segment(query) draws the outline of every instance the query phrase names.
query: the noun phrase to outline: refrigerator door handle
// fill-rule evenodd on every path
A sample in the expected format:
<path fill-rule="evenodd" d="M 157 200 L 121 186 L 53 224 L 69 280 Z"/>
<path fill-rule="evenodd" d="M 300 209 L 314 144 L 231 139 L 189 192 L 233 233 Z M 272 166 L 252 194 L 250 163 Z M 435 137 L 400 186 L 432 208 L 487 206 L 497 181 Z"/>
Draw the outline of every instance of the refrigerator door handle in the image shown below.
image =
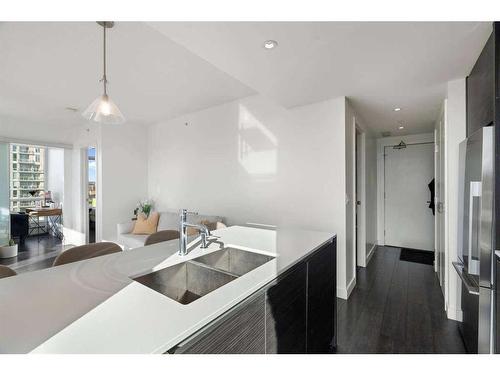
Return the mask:
<path fill-rule="evenodd" d="M 466 288 L 469 294 L 475 295 L 479 295 L 479 287 L 472 284 L 470 280 L 468 278 L 463 271 L 463 266 L 458 262 L 452 262 L 453 265 L 458 274 Z"/>
<path fill-rule="evenodd" d="M 468 269 L 470 273 L 475 274 L 479 274 L 479 267 L 478 262 L 474 260 L 473 253 L 473 246 L 478 244 L 473 244 L 473 239 L 476 239 L 473 235 L 473 231 L 478 228 L 473 228 L 474 208 L 474 198 L 481 199 L 481 193 L 482 185 L 481 181 L 471 181 L 470 184 L 469 211 L 469 230 L 468 241 L 469 239 L 468 248 Z M 479 253 L 475 255 L 478 257 Z M 478 251 L 480 249 L 475 249 Z"/>

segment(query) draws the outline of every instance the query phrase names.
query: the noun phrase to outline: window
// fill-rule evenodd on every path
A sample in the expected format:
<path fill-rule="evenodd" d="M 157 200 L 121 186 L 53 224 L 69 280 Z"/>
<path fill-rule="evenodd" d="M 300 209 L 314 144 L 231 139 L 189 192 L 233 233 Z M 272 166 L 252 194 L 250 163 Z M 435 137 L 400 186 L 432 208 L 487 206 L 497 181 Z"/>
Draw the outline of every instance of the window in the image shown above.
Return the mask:
<path fill-rule="evenodd" d="M 42 194 L 45 188 L 45 158 L 46 148 L 32 145 L 22 145 L 10 144 L 10 208 L 13 212 L 24 208 L 33 207 L 39 202 L 43 200 Z"/>

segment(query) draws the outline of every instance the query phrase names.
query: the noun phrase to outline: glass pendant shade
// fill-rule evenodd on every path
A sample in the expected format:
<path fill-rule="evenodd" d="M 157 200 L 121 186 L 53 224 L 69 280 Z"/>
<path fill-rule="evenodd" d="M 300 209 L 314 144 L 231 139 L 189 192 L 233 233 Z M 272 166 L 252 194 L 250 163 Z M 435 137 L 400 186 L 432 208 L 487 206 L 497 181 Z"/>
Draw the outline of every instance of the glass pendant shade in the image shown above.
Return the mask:
<path fill-rule="evenodd" d="M 103 29 L 103 75 L 100 81 L 103 85 L 103 94 L 93 101 L 87 109 L 81 115 L 88 120 L 89 120 L 104 124 L 120 124 L 126 121 L 125 120 L 124 116 L 115 104 L 109 97 L 107 94 L 107 83 L 108 85 L 106 70 L 106 29 L 114 27 L 114 22 L 110 21 L 99 21 L 97 22 Z"/>
<path fill-rule="evenodd" d="M 89 120 L 105 124 L 121 124 L 125 122 L 125 118 L 121 112 L 112 100 L 105 93 L 94 100 L 86 110 L 82 114 L 83 117 Z"/>

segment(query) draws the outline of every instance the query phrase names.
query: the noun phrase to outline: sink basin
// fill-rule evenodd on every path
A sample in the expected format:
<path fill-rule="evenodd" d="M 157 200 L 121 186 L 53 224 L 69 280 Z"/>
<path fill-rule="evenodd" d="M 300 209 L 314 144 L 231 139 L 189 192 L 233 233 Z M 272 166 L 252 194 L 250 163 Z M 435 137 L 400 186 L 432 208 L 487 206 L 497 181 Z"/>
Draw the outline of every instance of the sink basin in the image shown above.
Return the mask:
<path fill-rule="evenodd" d="M 186 305 L 230 282 L 238 277 L 223 271 L 214 269 L 201 264 L 192 263 L 188 261 L 154 272 L 134 278 L 134 280 L 176 301 L 182 304 Z"/>
<path fill-rule="evenodd" d="M 273 259 L 274 257 L 230 247 L 227 247 L 209 254 L 198 257 L 185 262 L 137 277 L 133 277 L 134 280 L 182 304 L 186 305 L 204 296 Z"/>
<path fill-rule="evenodd" d="M 193 261 L 207 265 L 214 268 L 228 272 L 235 275 L 240 276 L 266 263 L 275 257 L 252 252 L 230 247 L 225 248 L 203 256 L 195 258 Z"/>

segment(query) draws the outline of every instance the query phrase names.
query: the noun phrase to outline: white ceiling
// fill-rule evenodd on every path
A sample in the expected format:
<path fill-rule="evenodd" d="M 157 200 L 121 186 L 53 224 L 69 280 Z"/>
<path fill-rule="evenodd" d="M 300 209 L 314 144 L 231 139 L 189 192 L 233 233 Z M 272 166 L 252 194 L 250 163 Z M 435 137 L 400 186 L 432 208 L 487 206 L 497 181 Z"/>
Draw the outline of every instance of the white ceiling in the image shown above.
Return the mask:
<path fill-rule="evenodd" d="M 287 107 L 306 104 L 342 95 L 350 97 L 355 108 L 368 125 L 377 131 L 389 130 L 396 134 L 418 133 L 431 130 L 445 94 L 445 84 L 448 80 L 467 76 L 491 31 L 491 23 L 358 23 L 354 22 L 300 23 L 267 22 L 259 23 L 157 23 L 119 22 L 108 34 L 108 65 L 109 93 L 130 122 L 148 124 L 229 101 L 258 92 Z M 64 107 L 77 107 L 81 112 L 101 91 L 99 80 L 102 74 L 102 29 L 93 22 L 53 23 L 9 22 L 0 24 L 0 116 L 50 124 L 65 124 L 71 127 L 85 122 L 78 113 L 67 111 Z M 274 50 L 266 50 L 261 46 L 266 39 L 276 39 L 280 45 Z M 403 121 L 406 128 L 402 132 L 397 130 L 397 121 Z M 394 113 L 393 107 L 402 107 L 402 112 Z"/>
<path fill-rule="evenodd" d="M 153 27 L 242 82 L 287 107 L 306 104 L 342 95 L 350 97 L 355 108 L 368 125 L 377 131 L 391 131 L 395 134 L 419 133 L 432 130 L 445 94 L 445 83 L 450 80 L 467 76 L 491 32 L 491 23 L 440 22 L 436 23 L 422 22 L 393 23 L 389 22 L 295 22 L 230 23 L 213 22 L 209 23 L 150 23 Z M 277 40 L 280 46 L 273 50 L 265 50 L 261 45 L 268 39 Z M 404 123 L 405 128 L 402 132 L 396 128 L 399 121 Z M 395 113 L 394 107 L 401 107 L 402 111 Z"/>
<path fill-rule="evenodd" d="M 0 116 L 48 124 L 64 123 L 71 127 L 86 122 L 78 113 L 68 111 L 64 107 L 77 107 L 81 113 L 102 91 L 102 85 L 98 82 L 102 75 L 102 28 L 93 22 L 74 22 L 62 23 L 8 22 L 0 24 Z M 109 94 L 130 122 L 146 124 L 215 105 L 249 95 L 254 91 L 184 48 L 144 23 L 134 22 L 117 23 L 108 33 L 108 68 Z"/>

